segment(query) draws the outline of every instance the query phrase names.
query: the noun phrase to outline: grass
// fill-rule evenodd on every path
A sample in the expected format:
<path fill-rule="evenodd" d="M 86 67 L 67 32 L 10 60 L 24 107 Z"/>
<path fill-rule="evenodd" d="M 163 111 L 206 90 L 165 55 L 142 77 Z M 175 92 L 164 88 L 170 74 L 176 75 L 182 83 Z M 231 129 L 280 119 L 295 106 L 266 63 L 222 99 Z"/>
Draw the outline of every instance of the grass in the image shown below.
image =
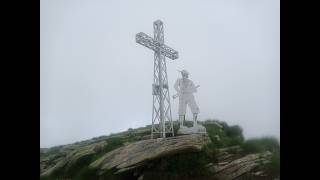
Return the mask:
<path fill-rule="evenodd" d="M 174 180 L 178 179 L 182 179 L 186 180 L 191 179 L 205 179 L 210 176 L 210 174 L 205 167 L 208 163 L 217 162 L 216 157 L 217 149 L 237 145 L 241 146 L 245 154 L 263 152 L 268 150 L 273 153 L 271 160 L 271 163 L 266 165 L 267 171 L 275 176 L 280 175 L 280 146 L 278 140 L 272 137 L 267 137 L 250 139 L 245 141 L 242 132 L 242 127 L 235 125 L 230 127 L 226 122 L 216 121 L 218 124 L 213 123 L 201 122 L 206 128 L 211 143 L 204 146 L 203 151 L 196 153 L 184 153 L 165 157 L 149 162 L 147 166 L 141 168 L 140 170 L 144 172 L 144 179 L 151 179 L 155 180 L 160 179 L 170 179 Z M 102 137 L 107 143 L 107 145 L 102 152 L 84 157 L 71 168 L 66 171 L 63 168 L 60 172 L 56 172 L 52 177 L 46 179 L 46 180 L 55 179 L 71 178 L 74 180 L 83 180 L 87 179 L 94 180 L 109 179 L 113 180 L 122 179 L 136 179 L 132 172 L 129 172 L 118 175 L 114 174 L 113 170 L 105 171 L 102 175 L 98 175 L 97 169 L 90 169 L 88 165 L 98 159 L 106 153 L 122 146 L 127 142 L 132 142 L 141 140 L 145 135 L 150 135 L 150 131 L 136 131 L 130 128 L 127 132 L 123 133 L 123 137 L 117 136 Z M 179 122 L 174 120 L 173 125 L 175 135 L 179 127 Z M 49 154 L 53 154 L 58 153 L 60 147 L 55 147 Z M 186 121 L 185 126 L 192 127 L 192 121 Z"/>
<path fill-rule="evenodd" d="M 242 144 L 242 147 L 245 153 L 249 154 L 250 153 L 261 153 L 267 151 L 268 151 L 272 152 L 271 163 L 265 165 L 264 169 L 265 168 L 268 174 L 274 177 L 279 177 L 280 175 L 280 144 L 278 140 L 276 138 L 272 137 L 262 137 L 260 138 L 256 138 L 250 139 L 246 141 Z"/>
<path fill-rule="evenodd" d="M 279 175 L 280 177 L 280 152 L 278 151 L 279 152 L 274 152 L 271 159 L 271 163 L 266 167 L 267 169 L 270 173 L 270 174 L 275 175 Z"/>

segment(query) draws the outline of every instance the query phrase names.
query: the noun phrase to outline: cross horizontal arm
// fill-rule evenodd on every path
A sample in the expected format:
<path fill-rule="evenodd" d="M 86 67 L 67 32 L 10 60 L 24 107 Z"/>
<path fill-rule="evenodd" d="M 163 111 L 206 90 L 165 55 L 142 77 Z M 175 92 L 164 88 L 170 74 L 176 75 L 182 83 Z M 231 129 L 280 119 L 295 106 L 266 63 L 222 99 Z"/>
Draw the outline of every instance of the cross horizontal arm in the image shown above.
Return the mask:
<path fill-rule="evenodd" d="M 151 37 L 142 32 L 136 34 L 136 42 L 140 44 L 153 50 L 153 51 L 157 51 L 160 49 L 162 55 L 163 55 L 173 60 L 178 58 L 178 52 L 164 44 L 161 43 L 155 40 Z"/>

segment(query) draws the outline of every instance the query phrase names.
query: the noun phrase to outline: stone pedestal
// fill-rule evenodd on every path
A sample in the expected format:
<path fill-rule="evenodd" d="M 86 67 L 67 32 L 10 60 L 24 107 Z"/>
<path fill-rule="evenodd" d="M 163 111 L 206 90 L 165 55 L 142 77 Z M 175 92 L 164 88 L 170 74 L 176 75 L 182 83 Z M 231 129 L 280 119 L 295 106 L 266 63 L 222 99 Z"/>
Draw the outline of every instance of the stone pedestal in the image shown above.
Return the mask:
<path fill-rule="evenodd" d="M 205 127 L 200 124 L 197 124 L 196 126 L 188 128 L 189 127 L 184 126 L 180 127 L 177 133 L 179 135 L 194 134 L 207 134 L 206 129 Z"/>

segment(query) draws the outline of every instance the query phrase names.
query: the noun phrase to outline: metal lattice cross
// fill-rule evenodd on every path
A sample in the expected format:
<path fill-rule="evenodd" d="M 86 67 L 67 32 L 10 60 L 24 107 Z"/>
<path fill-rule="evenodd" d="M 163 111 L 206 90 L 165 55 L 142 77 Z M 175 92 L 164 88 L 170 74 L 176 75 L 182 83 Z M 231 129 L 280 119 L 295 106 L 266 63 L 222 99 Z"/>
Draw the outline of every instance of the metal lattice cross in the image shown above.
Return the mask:
<path fill-rule="evenodd" d="M 159 133 L 161 137 L 165 138 L 167 133 L 171 133 L 173 137 L 174 135 L 173 125 L 172 118 L 170 100 L 169 90 L 168 85 L 167 71 L 165 57 L 167 57 L 173 60 L 178 59 L 178 52 L 166 45 L 164 43 L 163 23 L 159 19 L 153 23 L 154 31 L 154 39 L 142 32 L 138 33 L 136 36 L 136 42 L 154 51 L 154 81 L 152 87 L 153 101 L 152 124 L 151 135 L 152 139 L 155 133 Z"/>

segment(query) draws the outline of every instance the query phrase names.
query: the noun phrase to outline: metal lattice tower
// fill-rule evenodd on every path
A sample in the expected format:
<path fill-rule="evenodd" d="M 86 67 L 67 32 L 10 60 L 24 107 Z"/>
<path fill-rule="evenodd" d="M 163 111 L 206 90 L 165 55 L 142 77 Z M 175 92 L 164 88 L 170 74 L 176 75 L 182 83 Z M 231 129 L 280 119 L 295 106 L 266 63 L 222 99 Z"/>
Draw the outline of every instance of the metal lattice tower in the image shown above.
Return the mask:
<path fill-rule="evenodd" d="M 154 39 L 142 32 L 138 33 L 136 36 L 136 42 L 154 51 L 154 81 L 152 85 L 153 104 L 151 138 L 153 138 L 154 134 L 159 133 L 162 138 L 166 138 L 166 133 L 171 133 L 173 137 L 174 135 L 173 125 L 172 118 L 170 100 L 167 72 L 165 57 L 167 57 L 173 60 L 178 58 L 178 52 L 164 44 L 163 21 L 158 20 L 153 23 L 154 33 Z"/>

